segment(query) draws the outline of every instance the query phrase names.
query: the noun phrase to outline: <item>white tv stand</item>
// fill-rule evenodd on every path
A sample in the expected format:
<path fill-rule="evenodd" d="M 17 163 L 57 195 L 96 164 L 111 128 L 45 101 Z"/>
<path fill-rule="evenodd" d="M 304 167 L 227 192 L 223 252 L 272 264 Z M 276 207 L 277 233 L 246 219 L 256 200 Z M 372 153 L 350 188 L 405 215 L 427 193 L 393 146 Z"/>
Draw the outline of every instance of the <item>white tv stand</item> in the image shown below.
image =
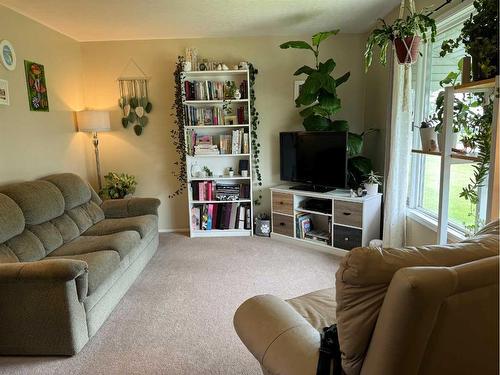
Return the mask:
<path fill-rule="evenodd" d="M 380 238 L 381 202 L 382 194 L 371 195 L 360 198 L 351 198 L 348 190 L 336 190 L 324 193 L 290 189 L 291 185 L 282 185 L 271 188 L 272 238 L 286 239 L 304 243 L 319 247 L 323 250 L 339 255 L 345 255 L 353 248 L 368 245 L 371 240 Z M 309 214 L 313 223 L 313 229 L 319 229 L 329 232 L 329 239 L 327 243 L 315 239 L 299 238 L 299 233 L 296 221 L 297 216 L 303 213 Z M 304 208 L 305 201 L 312 198 L 325 201 L 325 212 Z"/>

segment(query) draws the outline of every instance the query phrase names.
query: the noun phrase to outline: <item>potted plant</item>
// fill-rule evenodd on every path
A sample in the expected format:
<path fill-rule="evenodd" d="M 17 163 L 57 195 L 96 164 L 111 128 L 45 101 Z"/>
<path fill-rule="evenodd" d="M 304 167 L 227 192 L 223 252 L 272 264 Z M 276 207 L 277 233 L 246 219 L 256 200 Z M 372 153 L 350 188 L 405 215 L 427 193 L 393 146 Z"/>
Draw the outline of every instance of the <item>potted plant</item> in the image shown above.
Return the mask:
<path fill-rule="evenodd" d="M 425 119 L 421 123 L 420 128 L 419 126 L 420 131 L 420 135 L 422 147 L 422 151 L 429 152 L 434 152 L 438 150 L 438 145 L 437 134 L 435 130 L 436 124 L 437 124 L 437 120 L 435 116 L 432 116 Z"/>
<path fill-rule="evenodd" d="M 99 194 L 104 199 L 121 199 L 129 197 L 135 192 L 137 184 L 135 177 L 124 173 L 119 174 L 114 172 L 110 172 L 105 177 L 104 175 L 105 185 Z"/>
<path fill-rule="evenodd" d="M 372 170 L 364 177 L 366 177 L 364 181 L 364 186 L 367 192 L 367 195 L 374 195 L 378 193 L 378 186 L 382 184 L 382 178 L 381 176 L 377 174 Z"/>
<path fill-rule="evenodd" d="M 337 78 L 331 77 L 337 63 L 331 58 L 324 62 L 319 62 L 320 44 L 330 37 L 337 34 L 339 29 L 314 34 L 311 39 L 311 43 L 304 41 L 289 41 L 280 45 L 280 48 L 285 49 L 289 48 L 307 50 L 313 52 L 315 65 L 312 67 L 305 65 L 301 67 L 295 72 L 294 77 L 305 73 L 307 77 L 295 101 L 296 107 L 306 107 L 299 112 L 303 119 L 303 126 L 308 131 L 348 131 L 348 156 L 349 186 L 358 188 L 362 181 L 362 176 L 368 173 L 372 167 L 370 159 L 360 155 L 363 147 L 364 136 L 374 131 L 373 129 L 363 133 L 357 134 L 349 132 L 349 126 L 347 121 L 334 119 L 335 114 L 341 110 L 341 101 L 337 93 L 337 89 L 350 78 L 350 71 Z"/>
<path fill-rule="evenodd" d="M 460 35 L 455 39 L 446 40 L 442 43 L 440 55 L 443 57 L 452 52 L 462 44 L 464 45 L 466 53 L 472 57 L 472 73 L 474 81 L 491 78 L 498 74 L 498 4 L 497 0 L 475 0 L 473 3 L 476 13 L 470 15 L 469 19 L 464 22 Z"/>
<path fill-rule="evenodd" d="M 269 214 L 265 213 L 260 213 L 256 216 L 255 221 L 255 234 L 258 236 L 268 237 L 270 236 L 271 228 L 271 223 Z"/>
<path fill-rule="evenodd" d="M 394 46 L 399 64 L 410 64 L 416 61 L 419 53 L 420 41 L 427 42 L 429 38 L 434 43 L 436 34 L 436 25 L 434 20 L 424 13 L 426 8 L 419 12 L 414 12 L 410 11 L 406 18 L 397 18 L 392 25 L 388 25 L 383 19 L 380 19 L 381 26 L 372 31 L 367 40 L 364 56 L 365 62 L 365 70 L 367 71 L 373 60 L 373 50 L 376 45 L 380 48 L 379 60 L 384 67 L 387 62 L 387 50 L 391 42 Z"/>

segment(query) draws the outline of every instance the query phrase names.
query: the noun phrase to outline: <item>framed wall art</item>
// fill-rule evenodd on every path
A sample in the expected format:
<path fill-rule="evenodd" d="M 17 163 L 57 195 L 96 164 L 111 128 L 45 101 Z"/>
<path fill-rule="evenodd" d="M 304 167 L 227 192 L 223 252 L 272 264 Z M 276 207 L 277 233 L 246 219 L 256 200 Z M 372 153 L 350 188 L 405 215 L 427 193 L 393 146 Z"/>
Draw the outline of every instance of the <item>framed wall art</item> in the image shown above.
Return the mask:
<path fill-rule="evenodd" d="M 17 61 L 15 52 L 13 47 L 11 43 L 7 40 L 2 40 L 0 43 L 0 59 L 5 68 L 11 71 L 13 71 L 16 67 L 16 65 Z"/>
<path fill-rule="evenodd" d="M 49 112 L 49 106 L 44 66 L 40 64 L 25 60 L 24 63 L 25 67 L 26 79 L 28 94 L 29 105 L 31 111 L 38 111 Z"/>
<path fill-rule="evenodd" d="M 8 81 L 1 79 L 0 80 L 0 105 L 10 105 L 10 101 L 8 85 Z"/>

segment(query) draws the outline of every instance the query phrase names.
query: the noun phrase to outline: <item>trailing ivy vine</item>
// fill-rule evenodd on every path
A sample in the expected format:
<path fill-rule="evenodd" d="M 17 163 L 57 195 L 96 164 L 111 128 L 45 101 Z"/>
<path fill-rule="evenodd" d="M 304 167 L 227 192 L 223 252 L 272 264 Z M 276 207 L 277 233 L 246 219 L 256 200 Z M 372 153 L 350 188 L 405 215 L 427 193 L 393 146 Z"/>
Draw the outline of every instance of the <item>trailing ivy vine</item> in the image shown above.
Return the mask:
<path fill-rule="evenodd" d="M 262 198 L 262 175 L 260 169 L 260 144 L 258 140 L 257 130 L 260 123 L 259 117 L 259 113 L 256 109 L 255 104 L 256 99 L 254 87 L 255 83 L 256 75 L 258 74 L 258 70 L 252 65 L 254 64 L 249 63 L 249 73 L 250 83 L 249 81 L 250 91 L 249 95 L 250 101 L 251 125 L 251 141 L 252 147 L 253 169 L 257 180 L 258 190 L 256 196 L 257 196 L 254 200 L 254 205 L 260 205 Z"/>
<path fill-rule="evenodd" d="M 186 147 L 184 133 L 184 116 L 182 83 L 183 75 L 184 57 L 179 56 L 176 64 L 176 68 L 174 72 L 175 92 L 174 101 L 171 108 L 173 112 L 171 114 L 174 118 L 174 123 L 176 124 L 176 128 L 172 129 L 170 133 L 173 143 L 176 147 L 176 151 L 179 157 L 178 160 L 174 162 L 174 167 L 172 170 L 172 174 L 176 177 L 179 182 L 177 190 L 170 194 L 169 199 L 179 195 L 186 189 L 187 185 Z"/>

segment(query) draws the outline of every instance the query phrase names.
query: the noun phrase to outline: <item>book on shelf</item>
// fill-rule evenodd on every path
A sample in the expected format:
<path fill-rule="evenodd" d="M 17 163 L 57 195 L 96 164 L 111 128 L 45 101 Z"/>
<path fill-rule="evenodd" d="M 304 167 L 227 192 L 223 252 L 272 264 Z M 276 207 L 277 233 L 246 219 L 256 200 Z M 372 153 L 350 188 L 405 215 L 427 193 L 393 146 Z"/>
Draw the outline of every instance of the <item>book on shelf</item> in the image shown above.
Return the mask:
<path fill-rule="evenodd" d="M 231 94 L 230 86 L 232 81 L 212 81 L 208 80 L 196 81 L 192 81 L 184 80 L 184 86 L 185 98 L 190 101 L 193 100 L 217 100 L 232 99 L 228 96 Z"/>
<path fill-rule="evenodd" d="M 326 244 L 331 244 L 331 235 L 328 231 L 318 230 L 311 230 L 306 233 L 305 234 L 305 238 L 308 239 L 325 243 Z"/>
<path fill-rule="evenodd" d="M 247 80 L 243 80 L 240 85 L 240 89 L 241 99 L 248 99 L 248 82 Z"/>
<path fill-rule="evenodd" d="M 249 122 L 248 111 L 248 107 L 246 106 L 241 106 L 237 108 L 237 120 L 238 124 L 248 124 Z"/>
<path fill-rule="evenodd" d="M 188 129 L 186 132 L 186 150 L 189 155 L 207 155 L 230 154 L 242 154 L 240 153 L 249 154 L 249 137 L 248 133 L 245 133 L 244 129 L 237 129 L 232 131 L 231 134 L 223 134 L 216 136 L 210 136 L 206 135 L 202 136 L 198 135 L 194 130 Z M 218 147 L 216 140 L 218 136 Z"/>
<path fill-rule="evenodd" d="M 191 224 L 193 230 L 233 229 L 251 229 L 249 219 L 251 216 L 251 209 L 249 204 L 232 203 L 216 204 L 211 203 L 195 206 L 191 209 L 192 215 Z"/>
<path fill-rule="evenodd" d="M 247 183 L 216 183 L 212 181 L 192 181 L 191 183 L 192 199 L 196 201 L 210 201 L 214 200 L 221 201 L 234 201 L 242 199 L 250 199 L 250 185 Z"/>
<path fill-rule="evenodd" d="M 307 232 L 311 231 L 313 228 L 312 229 L 312 224 L 311 215 L 305 213 L 301 213 L 296 215 L 296 236 L 299 238 L 304 239 Z"/>
<path fill-rule="evenodd" d="M 185 106 L 184 110 L 185 124 L 187 126 L 201 126 L 220 125 L 224 125 L 224 120 L 223 109 L 220 107 L 201 107 Z"/>

